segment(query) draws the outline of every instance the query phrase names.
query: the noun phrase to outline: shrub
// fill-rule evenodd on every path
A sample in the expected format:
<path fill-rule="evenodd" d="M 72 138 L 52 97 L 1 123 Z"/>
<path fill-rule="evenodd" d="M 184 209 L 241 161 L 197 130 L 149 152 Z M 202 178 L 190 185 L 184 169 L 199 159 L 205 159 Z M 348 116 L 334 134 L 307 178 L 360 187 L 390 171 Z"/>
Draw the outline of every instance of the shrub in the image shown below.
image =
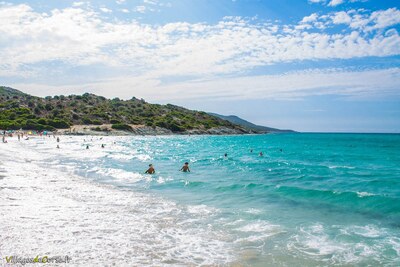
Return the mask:
<path fill-rule="evenodd" d="M 116 123 L 118 124 L 113 124 L 112 127 L 113 129 L 120 130 L 130 131 L 132 130 L 131 126 L 130 126 L 126 124 L 120 123 Z"/>

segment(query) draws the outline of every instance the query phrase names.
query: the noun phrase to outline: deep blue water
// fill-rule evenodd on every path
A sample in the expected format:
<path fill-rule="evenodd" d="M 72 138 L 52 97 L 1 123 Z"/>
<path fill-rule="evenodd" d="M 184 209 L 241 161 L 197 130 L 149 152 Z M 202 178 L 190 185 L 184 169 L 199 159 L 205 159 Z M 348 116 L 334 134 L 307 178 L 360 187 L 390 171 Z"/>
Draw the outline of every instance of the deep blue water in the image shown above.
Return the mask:
<path fill-rule="evenodd" d="M 92 140 L 70 139 L 71 153 L 63 156 L 57 164 L 73 166 L 75 172 L 97 182 L 111 184 L 125 190 L 138 191 L 172 200 L 181 205 L 205 208 L 205 225 L 227 234 L 243 264 L 263 266 L 319 266 L 323 265 L 400 266 L 400 135 L 390 134 L 269 134 L 244 136 L 178 136 L 156 137 L 106 137 L 102 140 L 95 136 Z M 72 151 L 97 154 L 90 160 L 77 160 Z M 143 175 L 149 163 L 155 164 L 156 175 Z M 190 163 L 191 173 L 183 173 L 178 171 L 186 160 Z M 90 151 L 82 150 L 86 143 L 92 146 Z M 99 149 L 100 143 L 106 143 L 106 149 Z"/>

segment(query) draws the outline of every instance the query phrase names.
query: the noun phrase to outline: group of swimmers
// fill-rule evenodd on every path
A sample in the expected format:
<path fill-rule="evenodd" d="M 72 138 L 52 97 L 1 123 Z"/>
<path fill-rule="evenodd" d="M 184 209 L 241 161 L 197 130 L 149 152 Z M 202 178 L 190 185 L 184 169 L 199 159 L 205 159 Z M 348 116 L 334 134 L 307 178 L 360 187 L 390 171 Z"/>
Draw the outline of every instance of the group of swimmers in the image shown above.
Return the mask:
<path fill-rule="evenodd" d="M 187 162 L 185 162 L 181 169 L 178 171 L 186 172 L 190 172 L 189 163 Z M 155 174 L 155 170 L 153 166 L 153 164 L 149 164 L 149 166 L 148 170 L 145 171 L 146 174 Z"/>

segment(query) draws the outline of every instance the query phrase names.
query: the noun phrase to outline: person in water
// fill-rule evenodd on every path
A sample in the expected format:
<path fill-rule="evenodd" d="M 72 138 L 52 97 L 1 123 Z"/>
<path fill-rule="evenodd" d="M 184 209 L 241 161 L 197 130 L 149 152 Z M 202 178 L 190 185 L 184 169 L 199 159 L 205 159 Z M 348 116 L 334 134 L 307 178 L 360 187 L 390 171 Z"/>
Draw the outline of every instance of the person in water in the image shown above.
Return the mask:
<path fill-rule="evenodd" d="M 149 166 L 148 171 L 147 169 L 145 173 L 148 174 L 154 174 L 155 172 L 155 170 L 152 164 L 149 164 Z"/>
<path fill-rule="evenodd" d="M 190 172 L 189 165 L 188 161 L 187 163 L 186 161 L 185 163 L 181 169 L 179 170 L 185 172 Z"/>
<path fill-rule="evenodd" d="M 259 155 L 261 158 L 263 156 L 263 152 L 260 152 Z"/>
<path fill-rule="evenodd" d="M 224 157 L 227 158 L 228 156 L 227 152 L 226 154 L 225 152 Z"/>

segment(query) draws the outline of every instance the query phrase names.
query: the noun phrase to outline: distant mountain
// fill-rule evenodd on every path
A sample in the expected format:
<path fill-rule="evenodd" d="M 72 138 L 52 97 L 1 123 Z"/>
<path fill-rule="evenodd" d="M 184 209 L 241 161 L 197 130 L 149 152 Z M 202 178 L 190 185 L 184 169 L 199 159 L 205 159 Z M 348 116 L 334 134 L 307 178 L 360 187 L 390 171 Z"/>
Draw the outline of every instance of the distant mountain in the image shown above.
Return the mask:
<path fill-rule="evenodd" d="M 146 103 L 145 100 L 133 97 L 129 100 L 122 100 L 118 98 L 110 99 L 92 94 L 48 96 L 43 98 L 30 95 L 9 87 L 0 86 L 0 129 L 9 130 L 25 129 L 30 130 L 44 130 L 67 129 L 74 125 L 94 125 L 93 129 L 119 130 L 134 132 L 137 125 L 149 129 L 154 129 L 154 133 L 161 132 L 156 130 L 165 130 L 165 132 L 184 134 L 245 134 L 254 132 L 244 127 L 220 118 L 210 115 L 205 112 L 191 110 L 170 104 L 164 105 Z"/>
<path fill-rule="evenodd" d="M 263 126 L 257 125 L 243 119 L 237 116 L 233 115 L 226 116 L 214 113 L 207 113 L 209 114 L 228 121 L 235 124 L 240 125 L 251 130 L 258 132 L 265 133 L 272 132 L 276 133 L 291 132 L 295 132 L 292 130 L 284 130 Z"/>

